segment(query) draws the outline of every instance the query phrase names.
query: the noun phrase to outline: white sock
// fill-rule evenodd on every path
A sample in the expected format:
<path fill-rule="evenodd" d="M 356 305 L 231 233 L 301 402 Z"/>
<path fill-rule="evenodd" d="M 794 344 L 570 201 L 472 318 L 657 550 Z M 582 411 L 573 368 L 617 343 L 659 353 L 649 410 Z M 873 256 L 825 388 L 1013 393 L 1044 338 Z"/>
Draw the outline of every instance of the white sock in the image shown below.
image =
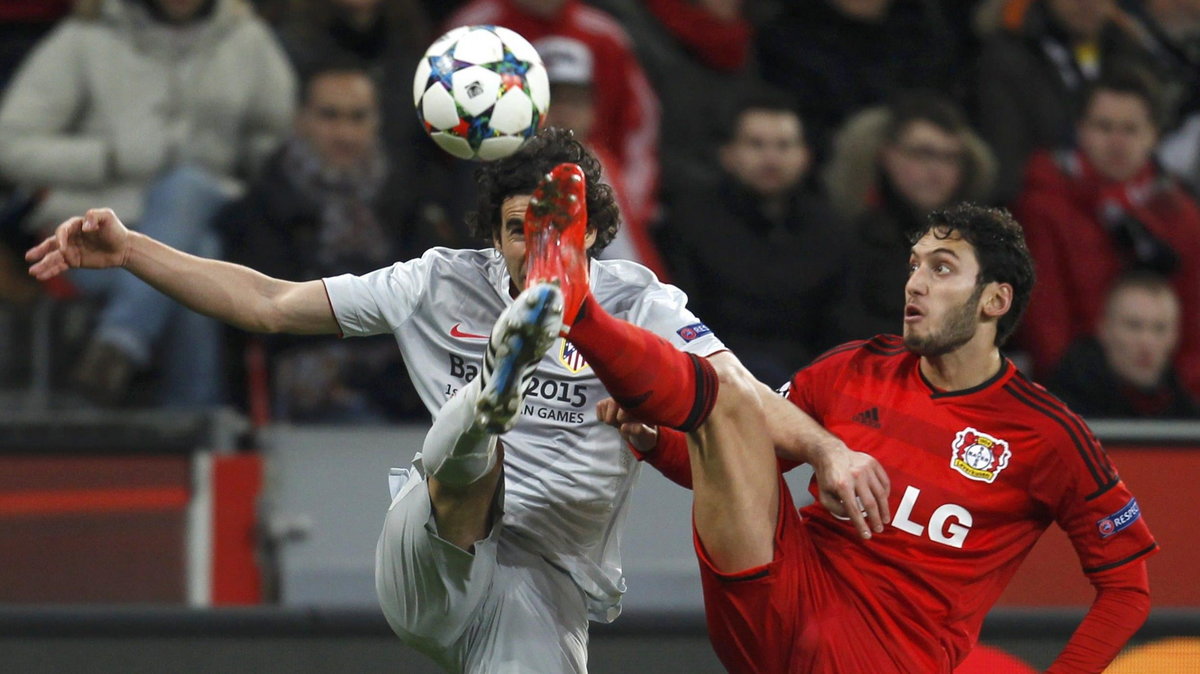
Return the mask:
<path fill-rule="evenodd" d="M 448 484 L 465 485 L 472 483 L 490 472 L 495 465 L 497 436 L 475 427 L 475 406 L 481 390 L 480 377 L 476 377 L 466 385 L 443 406 L 425 439 L 422 450 L 422 461 L 426 474 Z"/>

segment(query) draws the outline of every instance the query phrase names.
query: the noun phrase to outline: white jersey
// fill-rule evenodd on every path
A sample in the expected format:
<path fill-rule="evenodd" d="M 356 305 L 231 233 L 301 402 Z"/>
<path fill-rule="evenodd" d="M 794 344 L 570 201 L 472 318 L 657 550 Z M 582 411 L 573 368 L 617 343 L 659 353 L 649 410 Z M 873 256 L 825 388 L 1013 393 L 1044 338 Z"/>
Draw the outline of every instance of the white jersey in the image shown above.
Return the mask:
<path fill-rule="evenodd" d="M 589 598 L 590 618 L 607 623 L 617 616 L 624 587 L 620 556 L 620 530 L 639 465 L 623 445 L 616 430 L 596 420 L 594 407 L 608 395 L 590 367 L 567 341 L 560 338 L 547 352 L 527 386 L 523 410 L 515 427 L 503 436 L 505 481 L 504 531 L 517 538 L 519 544 L 569 572 Z M 324 279 L 333 310 L 344 337 L 393 333 L 418 393 L 434 418 L 447 400 L 478 374 L 491 328 L 504 308 L 511 303 L 510 278 L 502 257 L 493 250 L 455 250 L 435 247 L 418 258 L 360 276 L 346 275 Z M 591 261 L 590 283 L 593 296 L 608 313 L 658 334 L 682 350 L 706 356 L 725 348 L 721 343 L 686 307 L 686 295 L 676 287 L 659 282 L 646 267 L 624 260 Z"/>

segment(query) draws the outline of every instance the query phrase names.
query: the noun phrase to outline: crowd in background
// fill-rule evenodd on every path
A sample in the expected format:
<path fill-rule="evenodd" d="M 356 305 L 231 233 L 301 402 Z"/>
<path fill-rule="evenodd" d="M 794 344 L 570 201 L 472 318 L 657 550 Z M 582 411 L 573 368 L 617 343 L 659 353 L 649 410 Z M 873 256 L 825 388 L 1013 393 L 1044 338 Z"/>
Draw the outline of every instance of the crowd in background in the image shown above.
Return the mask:
<path fill-rule="evenodd" d="M 962 200 L 1010 208 L 1024 226 L 1040 277 L 1023 327 L 1004 350 L 1085 416 L 1195 417 L 1200 378 L 1200 0 L 189 0 L 25 0 L 0 6 L 0 309 L 14 315 L 45 305 L 89 305 L 89 326 L 77 340 L 51 335 L 63 363 L 56 386 L 69 404 L 188 407 L 232 403 L 270 418 L 300 422 L 389 421 L 424 417 L 393 342 L 246 336 L 186 311 L 126 274 L 77 272 L 60 282 L 40 286 L 25 276 L 20 252 L 62 220 L 93 206 L 112 206 L 127 223 L 189 253 L 226 258 L 289 280 L 363 272 L 415 257 L 430 246 L 484 247 L 465 233 L 464 210 L 472 201 L 471 163 L 453 159 L 425 138 L 412 107 L 412 74 L 425 48 L 443 31 L 460 24 L 504 24 L 532 41 L 546 63 L 553 93 L 548 123 L 573 129 L 599 157 L 623 209 L 623 235 L 603 254 L 636 259 L 688 292 L 693 308 L 762 380 L 777 386 L 827 347 L 901 329 L 910 231 L 932 211 Z M 19 387 L 20 368 L 8 367 L 0 386 Z"/>

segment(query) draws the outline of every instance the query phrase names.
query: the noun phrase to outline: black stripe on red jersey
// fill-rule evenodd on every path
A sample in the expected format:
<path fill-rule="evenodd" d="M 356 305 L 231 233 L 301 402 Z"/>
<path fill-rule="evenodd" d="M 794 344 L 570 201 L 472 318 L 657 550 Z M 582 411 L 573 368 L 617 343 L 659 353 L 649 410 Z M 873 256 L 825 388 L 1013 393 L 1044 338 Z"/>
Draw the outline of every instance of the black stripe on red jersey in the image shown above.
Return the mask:
<path fill-rule="evenodd" d="M 886 356 L 892 356 L 909 351 L 904 345 L 902 337 L 890 334 L 879 334 L 867 341 L 864 346 L 864 349 L 877 355 Z"/>
<path fill-rule="evenodd" d="M 903 346 L 903 337 L 897 334 L 881 333 L 872 338 L 873 341 L 883 345 L 892 346 Z"/>
<path fill-rule="evenodd" d="M 905 346 L 891 347 L 885 345 L 881 345 L 875 342 L 869 342 L 863 345 L 863 349 L 873 354 L 888 357 L 906 353 L 909 351 Z"/>
<path fill-rule="evenodd" d="M 1089 574 L 1101 572 L 1113 569 L 1134 561 L 1151 553 L 1158 548 L 1158 543 L 1152 543 L 1150 546 L 1121 560 L 1096 567 L 1086 568 L 1083 570 L 1085 574 Z"/>
<path fill-rule="evenodd" d="M 944 391 L 937 389 L 925 376 L 918 366 L 917 370 L 919 377 L 922 382 L 927 388 L 931 394 L 931 398 L 943 398 L 970 395 L 986 389 L 994 384 L 1008 374 L 1013 366 L 1007 359 L 1002 361 L 1001 368 L 992 376 L 983 382 L 970 388 L 960 390 Z"/>
<path fill-rule="evenodd" d="M 1076 430 L 1080 437 L 1084 438 L 1094 460 L 1102 470 L 1106 478 L 1106 486 L 1086 498 L 1090 500 L 1100 495 L 1119 479 L 1116 472 L 1103 448 L 1096 442 L 1084 423 L 1063 401 L 1036 384 L 1023 375 L 1019 375 L 1014 382 L 1031 396 L 1042 401 L 1046 405 L 1057 410 Z"/>
<path fill-rule="evenodd" d="M 1114 476 L 1113 480 L 1107 484 L 1100 487 L 1095 491 L 1083 497 L 1085 501 L 1092 501 L 1102 496 L 1106 493 L 1120 484 L 1120 476 Z"/>
<path fill-rule="evenodd" d="M 1086 449 L 1072 426 L 1059 413 L 1044 403 L 1030 398 L 1016 385 L 1018 378 L 1013 378 L 1002 388 L 1020 402 L 1037 411 L 1056 423 L 1067 432 L 1088 469 L 1098 486 L 1097 493 L 1102 493 L 1116 484 L 1118 480 L 1113 476 L 1101 472 L 1096 465 L 1092 456 Z"/>
<path fill-rule="evenodd" d="M 867 343 L 867 340 L 856 340 L 832 348 L 819 355 L 810 362 L 805 368 L 809 367 L 835 355 L 856 349 Z"/>

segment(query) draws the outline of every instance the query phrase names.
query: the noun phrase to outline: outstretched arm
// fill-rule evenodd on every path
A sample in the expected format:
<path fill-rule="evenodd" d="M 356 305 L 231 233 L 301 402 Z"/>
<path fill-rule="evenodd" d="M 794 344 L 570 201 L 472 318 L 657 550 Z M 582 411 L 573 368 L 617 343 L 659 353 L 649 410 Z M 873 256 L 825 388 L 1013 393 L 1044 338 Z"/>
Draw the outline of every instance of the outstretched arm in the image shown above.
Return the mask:
<path fill-rule="evenodd" d="M 72 268 L 95 268 L 124 267 L 155 288 L 189 308 L 249 331 L 305 334 L 338 333 L 338 327 L 323 284 L 320 280 L 297 283 L 272 278 L 240 265 L 189 255 L 128 229 L 110 209 L 91 209 L 83 216 L 69 219 L 60 225 L 52 235 L 26 253 L 30 274 L 43 281 Z"/>
<path fill-rule="evenodd" d="M 1060 674 L 1103 671 L 1146 620 L 1151 606 L 1145 560 L 1138 560 L 1102 574 L 1095 574 L 1089 577 L 1097 592 L 1096 598 L 1085 617 L 1062 652 L 1048 670 L 1046 674 Z"/>
<path fill-rule="evenodd" d="M 822 505 L 835 515 L 851 519 L 863 538 L 870 538 L 871 531 L 879 533 L 891 519 L 887 502 L 890 485 L 886 473 L 873 457 L 851 450 L 802 411 L 763 385 L 764 403 L 779 457 L 785 460 L 813 465 Z M 684 487 L 691 488 L 691 474 L 685 434 L 672 429 L 647 426 L 636 420 L 611 399 L 604 399 L 597 405 L 597 416 L 601 421 L 616 427 L 637 456 L 655 466 L 668 478 Z M 848 502 L 858 502 L 859 508 L 846 508 Z"/>

